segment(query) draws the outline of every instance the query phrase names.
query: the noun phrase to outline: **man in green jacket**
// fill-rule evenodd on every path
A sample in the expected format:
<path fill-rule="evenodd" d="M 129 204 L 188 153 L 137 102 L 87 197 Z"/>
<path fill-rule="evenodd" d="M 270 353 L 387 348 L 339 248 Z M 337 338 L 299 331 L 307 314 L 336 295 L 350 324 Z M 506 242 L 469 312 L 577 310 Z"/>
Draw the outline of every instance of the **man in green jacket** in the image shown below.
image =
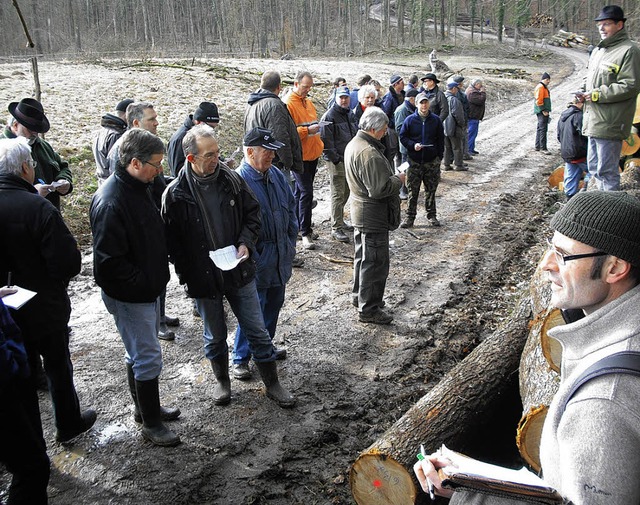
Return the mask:
<path fill-rule="evenodd" d="M 635 110 L 636 97 L 640 91 L 640 48 L 631 42 L 624 25 L 626 20 L 623 10 L 619 6 L 611 5 L 604 7 L 596 19 L 597 25 L 602 39 L 593 51 L 590 58 L 583 97 L 586 102 L 584 109 L 583 134 L 589 137 L 587 161 L 590 174 L 595 180 L 599 189 L 610 191 L 620 190 L 619 161 L 623 140 L 629 136 Z"/>
<path fill-rule="evenodd" d="M 40 133 L 46 133 L 50 128 L 50 124 L 44 112 L 42 104 L 37 100 L 30 98 L 25 98 L 18 102 L 11 102 L 8 107 L 12 117 L 9 123 L 1 134 L 0 138 L 11 138 L 22 137 L 26 138 L 31 147 L 32 156 L 36 163 L 35 170 L 35 187 L 40 195 L 48 199 L 56 208 L 60 209 L 60 196 L 69 194 L 72 190 L 72 175 L 68 163 L 61 158 L 53 149 L 51 145 L 39 136 Z"/>

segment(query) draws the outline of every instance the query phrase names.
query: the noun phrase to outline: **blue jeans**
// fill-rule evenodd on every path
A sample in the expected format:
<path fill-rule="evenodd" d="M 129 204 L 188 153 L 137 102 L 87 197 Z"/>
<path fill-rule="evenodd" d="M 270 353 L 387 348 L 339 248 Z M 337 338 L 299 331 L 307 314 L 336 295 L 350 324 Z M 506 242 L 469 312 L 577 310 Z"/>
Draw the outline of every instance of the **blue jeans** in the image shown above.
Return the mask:
<path fill-rule="evenodd" d="M 263 319 L 255 281 L 251 281 L 249 284 L 237 289 L 226 288 L 224 294 L 234 314 L 247 337 L 250 352 L 255 362 L 267 362 L 275 360 L 275 351 Z M 204 330 L 203 335 L 205 356 L 210 360 L 219 360 L 228 358 L 227 329 L 224 314 L 222 296 L 213 299 L 203 298 L 196 298 L 196 305 L 204 324 Z"/>
<path fill-rule="evenodd" d="M 354 244 L 355 248 L 354 261 L 354 275 L 352 295 L 358 298 L 358 309 L 360 313 L 370 313 L 378 310 L 382 302 L 389 272 L 389 232 L 365 233 L 356 228 L 354 232 Z"/>
<path fill-rule="evenodd" d="M 313 186 L 314 181 L 317 170 L 318 160 L 303 162 L 304 169 L 302 175 L 293 171 L 293 176 L 295 180 L 294 196 L 295 200 L 300 232 L 303 237 L 311 234 L 312 230 L 311 226 L 312 218 Z"/>
<path fill-rule="evenodd" d="M 155 379 L 160 375 L 162 368 L 162 353 L 160 344 L 157 337 L 159 329 L 160 313 L 160 306 L 159 297 L 155 302 L 143 303 L 137 303 L 123 302 L 110 297 L 102 290 L 102 298 L 107 309 L 113 316 L 117 328 L 125 347 L 125 361 L 133 367 L 134 376 L 137 381 L 145 381 Z"/>
<path fill-rule="evenodd" d="M 271 340 L 274 338 L 280 311 L 284 303 L 286 286 L 277 286 L 275 287 L 257 289 L 258 296 L 265 325 Z M 251 357 L 251 353 L 247 336 L 240 324 L 239 324 L 236 331 L 233 354 L 233 361 L 235 364 L 248 362 Z"/>
<path fill-rule="evenodd" d="M 475 151 L 475 144 L 478 133 L 479 125 L 480 120 L 476 119 L 468 119 L 468 148 L 469 152 Z"/>
<path fill-rule="evenodd" d="M 587 163 L 590 176 L 595 178 L 597 185 L 597 189 L 607 191 L 618 191 L 620 188 L 620 179 L 619 164 L 622 146 L 622 141 L 589 137 L 588 142 Z"/>
<path fill-rule="evenodd" d="M 564 193 L 569 198 L 575 195 L 579 189 L 579 184 L 583 174 L 587 169 L 587 165 L 586 161 L 578 163 L 565 163 L 564 182 Z"/>

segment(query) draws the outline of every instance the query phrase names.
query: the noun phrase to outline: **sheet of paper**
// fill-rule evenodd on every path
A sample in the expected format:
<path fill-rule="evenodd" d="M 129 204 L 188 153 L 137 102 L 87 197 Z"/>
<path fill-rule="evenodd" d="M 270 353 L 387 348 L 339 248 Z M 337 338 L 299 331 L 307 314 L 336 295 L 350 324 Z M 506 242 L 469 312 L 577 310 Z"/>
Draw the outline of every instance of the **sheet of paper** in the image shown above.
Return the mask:
<path fill-rule="evenodd" d="M 546 488 L 548 485 L 536 475 L 523 467 L 519 470 L 515 470 L 486 463 L 461 455 L 449 450 L 444 444 L 440 450 L 441 454 L 451 460 L 454 465 L 453 467 L 445 467 L 443 470 L 445 474 L 463 473 L 469 475 L 480 476 L 501 481 L 506 481 L 542 487 Z"/>
<path fill-rule="evenodd" d="M 224 271 L 233 270 L 242 260 L 246 259 L 246 255 L 239 258 L 236 257 L 238 251 L 234 244 L 226 247 L 209 252 L 209 255 L 214 264 L 220 269 Z"/>
<path fill-rule="evenodd" d="M 410 165 L 408 161 L 406 161 L 396 168 L 396 173 L 406 173 L 406 172 Z"/>
<path fill-rule="evenodd" d="M 34 297 L 38 293 L 27 289 L 14 285 L 11 287 L 19 290 L 16 293 L 8 295 L 2 298 L 2 300 L 5 306 L 15 309 L 19 309 L 26 303 Z"/>

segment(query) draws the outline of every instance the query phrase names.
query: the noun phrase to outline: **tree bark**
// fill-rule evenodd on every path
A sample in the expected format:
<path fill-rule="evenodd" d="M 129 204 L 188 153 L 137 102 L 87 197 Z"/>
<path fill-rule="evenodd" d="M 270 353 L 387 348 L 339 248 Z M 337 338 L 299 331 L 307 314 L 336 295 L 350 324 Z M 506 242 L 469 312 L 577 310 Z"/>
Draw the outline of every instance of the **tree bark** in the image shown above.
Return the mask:
<path fill-rule="evenodd" d="M 416 487 L 412 475 L 412 468 L 421 443 L 430 453 L 444 443 L 453 447 L 464 447 L 470 434 L 468 427 L 477 423 L 484 413 L 490 412 L 503 391 L 511 375 L 517 371 L 522 350 L 526 341 L 527 327 L 531 312 L 529 297 L 523 292 L 513 312 L 498 329 L 475 349 L 385 433 L 358 457 L 352 467 L 350 474 L 351 491 L 358 505 L 412 504 L 416 494 Z"/>

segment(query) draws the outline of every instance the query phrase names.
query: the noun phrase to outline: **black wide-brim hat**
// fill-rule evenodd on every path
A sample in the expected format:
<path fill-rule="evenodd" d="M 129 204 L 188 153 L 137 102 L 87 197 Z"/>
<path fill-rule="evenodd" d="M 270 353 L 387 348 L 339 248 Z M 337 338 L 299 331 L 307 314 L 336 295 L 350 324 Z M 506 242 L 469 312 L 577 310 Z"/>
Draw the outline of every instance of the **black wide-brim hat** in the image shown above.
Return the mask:
<path fill-rule="evenodd" d="M 12 116 L 21 124 L 30 130 L 39 133 L 44 133 L 48 132 L 50 128 L 50 124 L 45 114 L 41 103 L 35 99 L 29 98 L 25 98 L 18 102 L 11 102 L 8 107 L 8 109 Z"/>
<path fill-rule="evenodd" d="M 621 21 L 626 22 L 626 18 L 624 16 L 624 11 L 619 6 L 613 5 L 609 5 L 603 7 L 599 15 L 595 19 L 594 21 L 601 21 L 605 20 L 610 19 L 616 22 Z"/>

